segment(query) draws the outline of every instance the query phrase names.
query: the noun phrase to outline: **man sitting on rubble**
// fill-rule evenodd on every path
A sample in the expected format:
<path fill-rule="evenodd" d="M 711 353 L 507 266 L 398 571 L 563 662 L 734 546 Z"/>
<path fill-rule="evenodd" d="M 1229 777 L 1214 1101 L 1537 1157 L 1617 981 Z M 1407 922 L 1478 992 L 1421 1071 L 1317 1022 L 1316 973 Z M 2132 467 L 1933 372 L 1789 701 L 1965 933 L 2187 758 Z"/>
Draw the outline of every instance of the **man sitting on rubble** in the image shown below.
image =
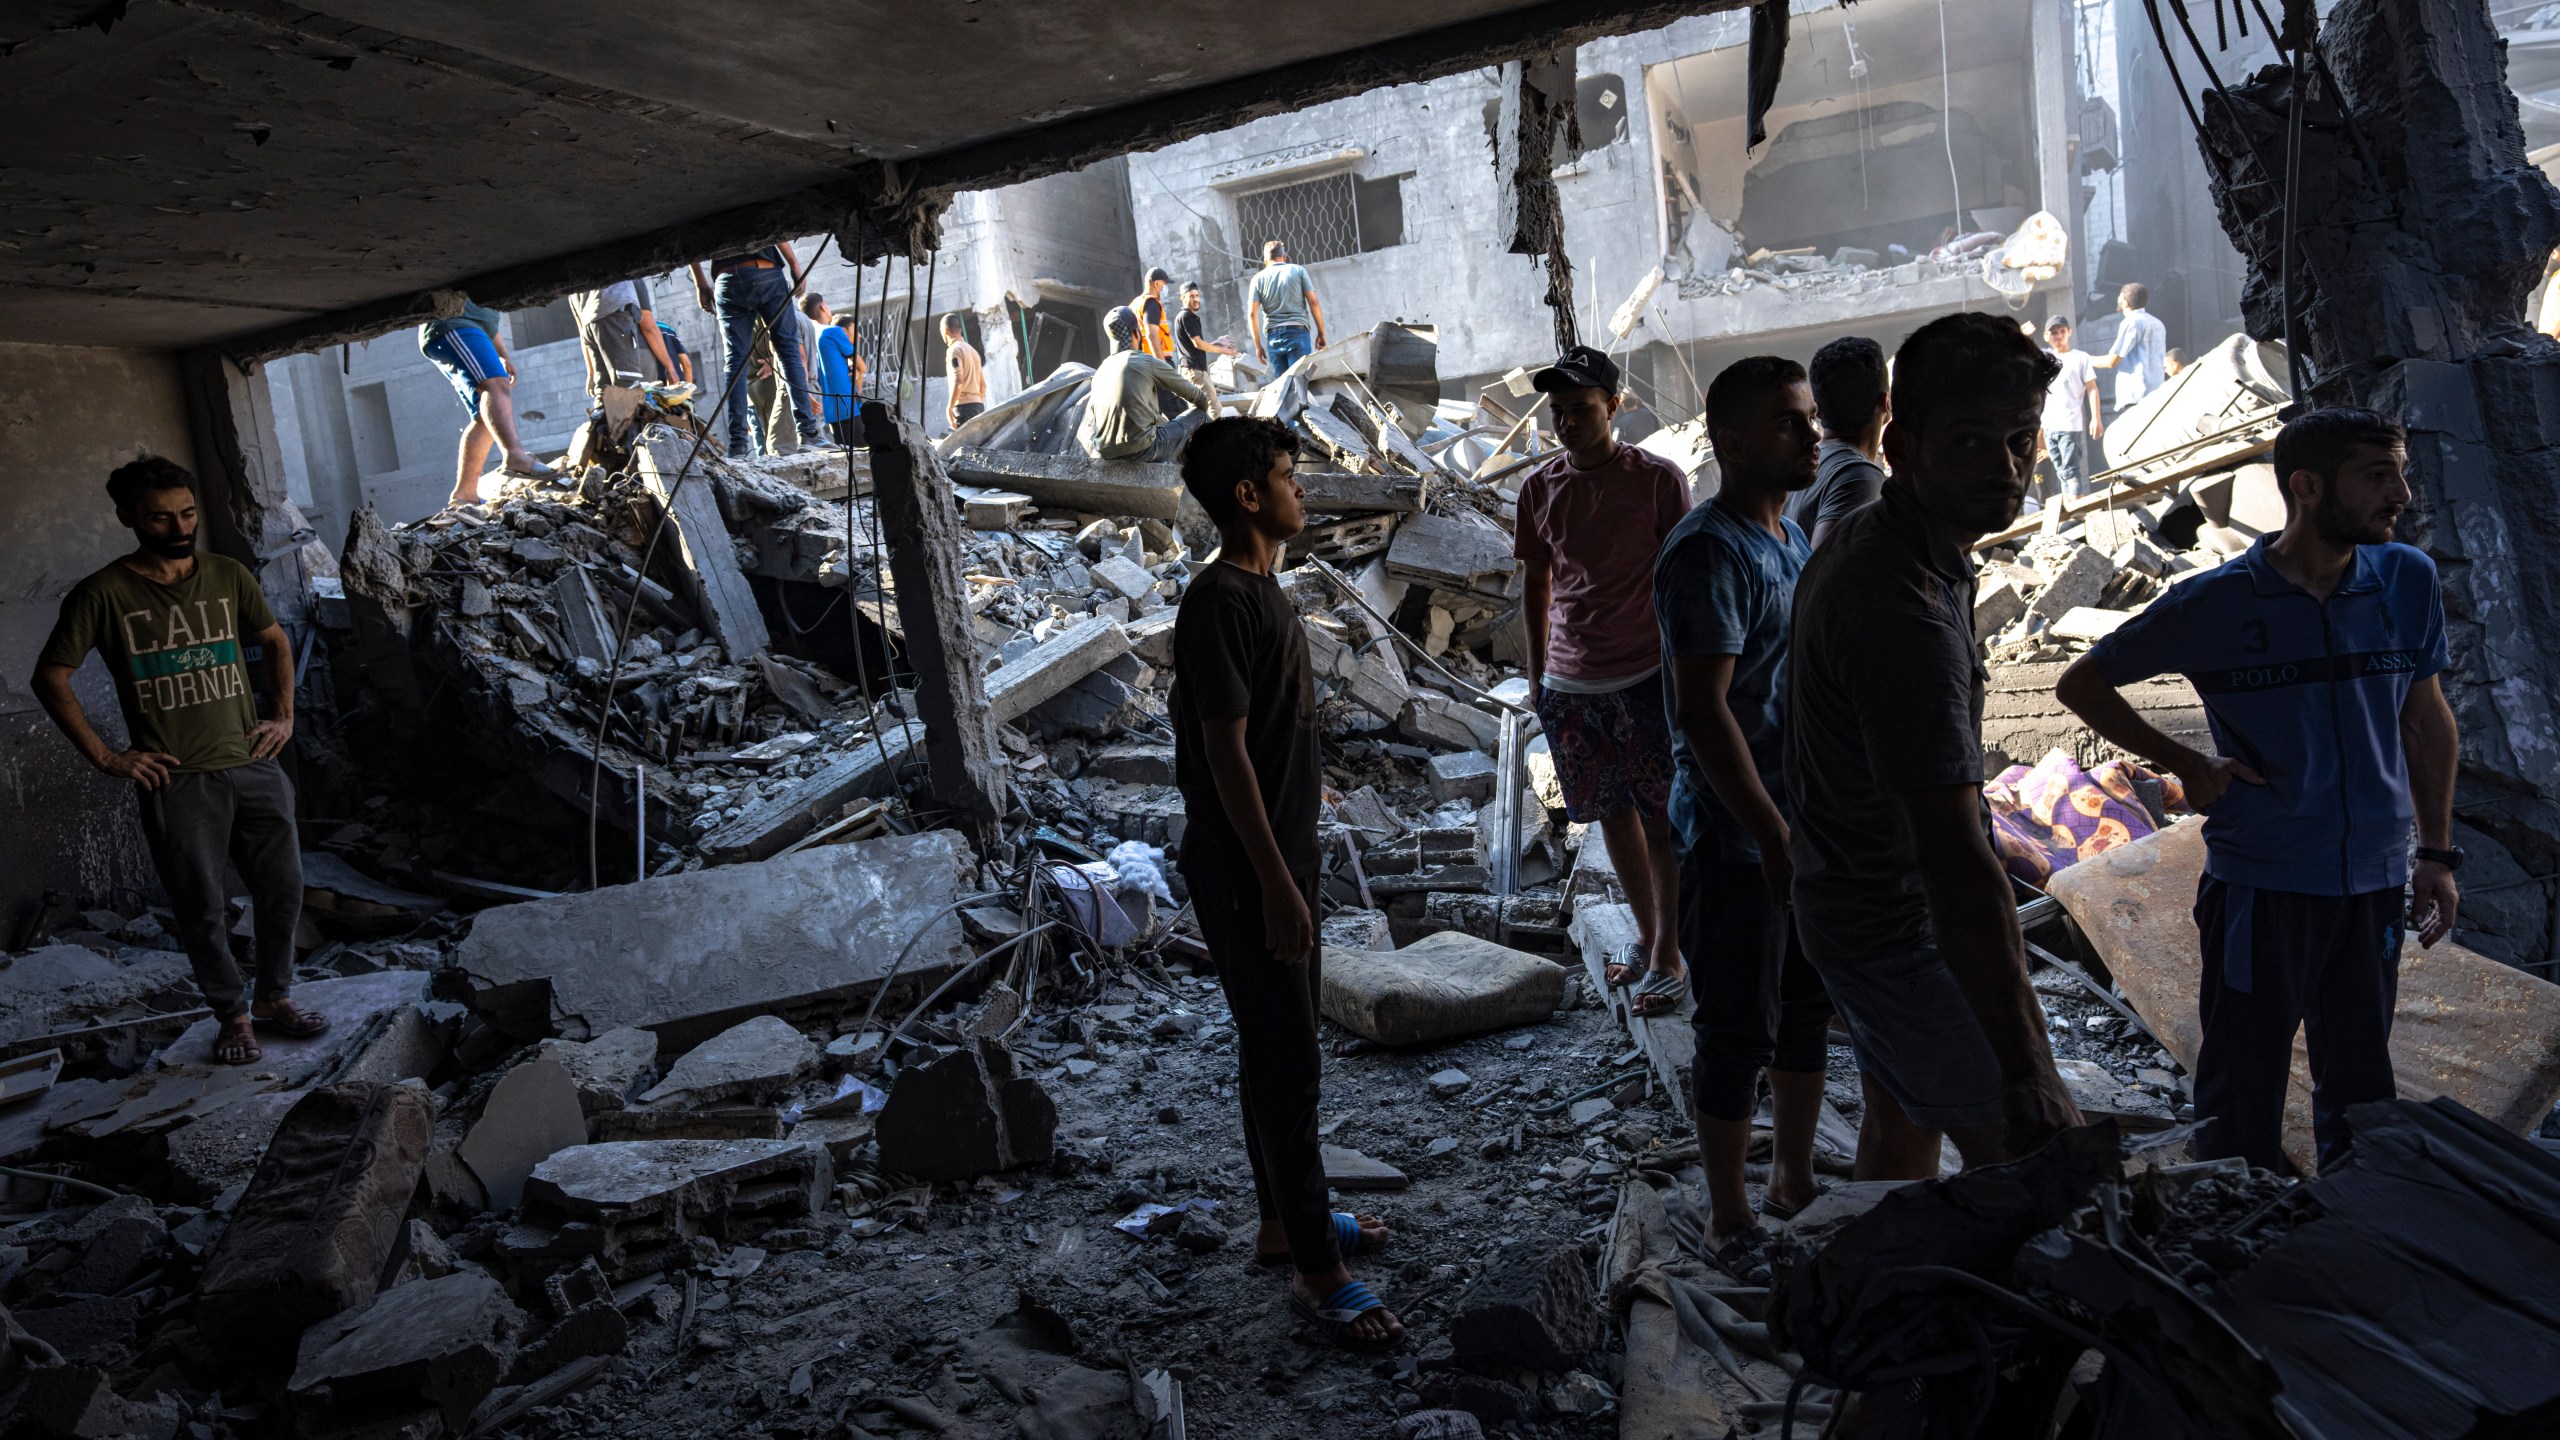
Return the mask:
<path fill-rule="evenodd" d="M 1767 1284 L 1766 1236 L 1750 1207 L 1744 1178 L 1760 1075 L 1767 1071 L 1776 1134 L 1763 1209 L 1789 1220 L 1819 1194 L 1811 1153 L 1824 1092 L 1830 1007 L 1821 982 L 1794 941 L 1788 911 L 1792 878 L 1783 801 L 1781 711 L 1791 601 L 1810 548 L 1784 504 L 1816 481 L 1815 396 L 1799 364 L 1764 355 L 1727 366 L 1706 392 L 1706 412 L 1722 481 L 1717 496 L 1694 509 L 1672 530 L 1655 563 L 1653 586 L 1673 713 L 1674 781 L 1669 814 L 1679 844 L 1679 934 L 1696 995 L 1694 1101 L 1710 1211 L 1708 1252 L 1745 1284 Z"/>
<path fill-rule="evenodd" d="M 2388 1047 L 2405 917 L 2414 917 L 2422 947 L 2450 933 L 2459 903 L 2450 823 L 2459 737 L 2438 677 L 2450 660 L 2437 567 L 2423 550 L 2392 541 L 2397 520 L 2411 501 L 2402 428 L 2368 409 L 2322 409 L 2295 418 L 2278 434 L 2273 460 L 2287 510 L 2284 528 L 2218 568 L 2182 581 L 2064 671 L 2055 695 L 2102 736 L 2179 776 L 2189 805 L 2205 814 L 2206 863 L 2194 909 L 2203 961 L 2195 1090 L 2199 1157 L 2235 1156 L 2279 1172 L 2293 1035 L 2303 1029 L 2309 1051 L 2319 1169 L 2325 1172 L 2345 1156 L 2347 1107 L 2397 1093 Z M 2207 756 L 2163 734 L 2123 700 L 2118 688 L 2166 672 L 2184 673 L 2202 697 L 2219 755 Z M 2417 843 L 2414 875 L 2406 849 L 2414 825 Z"/>
<path fill-rule="evenodd" d="M 1289 261 L 1285 243 L 1275 238 L 1264 243 L 1265 264 L 1251 281 L 1248 316 L 1257 356 L 1267 364 L 1273 377 L 1286 373 L 1294 364 L 1326 346 L 1324 313 L 1307 270 Z"/>
<path fill-rule="evenodd" d="M 1786 497 L 1785 514 L 1818 547 L 1842 517 L 1877 498 L 1884 482 L 1882 435 L 1891 414 L 1885 358 L 1880 344 L 1867 336 L 1845 336 L 1827 343 L 1814 353 L 1808 371 L 1811 393 L 1820 414 L 1823 433 L 1814 483 Z"/>
<path fill-rule="evenodd" d="M 174 914 L 171 924 L 193 966 L 200 990 L 221 1026 L 212 1055 L 221 1064 L 246 1065 L 262 1058 L 255 1030 L 308 1039 L 328 1029 L 327 1019 L 297 1007 L 290 997 L 302 888 L 293 784 L 275 758 L 292 737 L 295 670 L 286 633 L 274 619 L 252 571 L 228 557 L 195 549 L 199 513 L 194 476 L 170 460 L 147 456 L 116 469 L 106 483 L 119 520 L 135 533 L 137 548 L 73 585 L 39 657 L 30 687 L 53 721 L 96 769 L 137 786 L 142 832 Z M 93 648 L 105 659 L 125 720 L 127 745 L 119 751 L 96 733 L 71 685 L 72 676 Z M 236 867 L 252 898 L 257 984 L 251 997 L 231 951 L 226 866 Z M 243 641 L 256 647 L 274 713 L 259 719 Z"/>
<path fill-rule="evenodd" d="M 1177 859 L 1236 1026 L 1243 1129 L 1260 1209 L 1257 1257 L 1294 1267 L 1290 1306 L 1343 1348 L 1370 1352 L 1392 1347 L 1404 1333 L 1399 1320 L 1346 1270 L 1345 1259 L 1386 1240 L 1385 1227 L 1372 1218 L 1330 1211 L 1318 1132 L 1321 966 L 1314 915 L 1320 892 L 1317 825 L 1323 781 L 1313 676 L 1303 626 L 1271 572 L 1286 541 L 1304 528 L 1304 492 L 1293 476 L 1298 440 L 1269 418 L 1232 417 L 1203 424 L 1182 452 L 1183 483 L 1220 531 L 1218 558 L 1192 580 L 1174 627 L 1175 680 L 1169 706 L 1176 742 L 1176 775 L 1189 817 Z"/>
<path fill-rule="evenodd" d="M 2038 453 L 2043 399 L 2056 364 L 2009 320 L 1972 312 L 1925 324 L 1896 353 L 1885 442 L 1891 472 L 1878 501 L 1845 517 L 1807 565 L 1797 590 L 1788 659 L 1785 782 L 1790 795 L 1798 936 L 1853 1039 L 1866 1101 L 1855 1171 L 1859 1179 L 1934 1179 L 1943 1131 L 1970 1167 L 2017 1157 L 2081 1118 L 2052 1061 L 2043 1011 L 2029 982 L 2011 885 L 1983 823 L 1981 728 L 1987 681 L 1971 623 L 1975 579 L 1968 546 L 2020 514 Z"/>
<path fill-rule="evenodd" d="M 459 314 L 429 321 L 420 328 L 420 352 L 448 378 L 469 414 L 459 442 L 457 482 L 447 505 L 471 505 L 481 502 L 480 479 L 493 441 L 502 451 L 502 474 L 538 480 L 554 479 L 555 472 L 532 457 L 520 440 L 512 399 L 515 378 L 504 333 L 503 316 L 465 297 Z"/>
<path fill-rule="evenodd" d="M 1609 984 L 1623 986 L 1645 975 L 1631 1003 L 1639 1016 L 1669 1015 L 1678 1009 L 1685 981 L 1677 939 L 1677 870 L 1667 815 L 1673 775 L 1672 740 L 1665 704 L 1652 580 L 1655 556 L 1688 507 L 1684 476 L 1670 461 L 1617 440 L 1612 429 L 1622 382 L 1618 365 L 1592 346 L 1574 346 L 1532 380 L 1547 395 L 1564 453 L 1535 469 L 1522 484 L 1516 509 L 1515 552 L 1523 570 L 1527 677 L 1572 821 L 1599 826 L 1637 921 L 1637 945 L 1608 966 Z"/>
<path fill-rule="evenodd" d="M 1114 350 L 1093 373 L 1079 438 L 1087 454 L 1099 459 L 1168 460 L 1178 452 L 1183 441 L 1207 419 L 1212 403 L 1209 395 L 1172 364 L 1132 348 L 1138 331 L 1137 317 L 1127 306 L 1118 306 L 1104 320 Z M 1191 401 L 1193 409 L 1168 423 L 1159 391 Z"/>

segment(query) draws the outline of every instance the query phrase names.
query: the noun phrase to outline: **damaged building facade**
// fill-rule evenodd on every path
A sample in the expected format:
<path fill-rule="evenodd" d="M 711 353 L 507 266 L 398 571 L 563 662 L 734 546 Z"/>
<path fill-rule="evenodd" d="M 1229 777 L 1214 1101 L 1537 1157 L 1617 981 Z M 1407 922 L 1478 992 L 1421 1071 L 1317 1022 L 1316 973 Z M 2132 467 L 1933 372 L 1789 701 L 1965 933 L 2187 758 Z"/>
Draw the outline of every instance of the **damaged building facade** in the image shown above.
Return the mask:
<path fill-rule="evenodd" d="M 1573 55 L 1575 145 L 1560 141 L 1554 167 L 1583 333 L 1622 355 L 1638 396 L 1667 423 L 1696 413 L 1702 384 L 1730 360 L 1758 349 L 1805 355 L 1833 334 L 1867 333 L 1888 346 L 1938 314 L 2006 302 L 2031 321 L 2071 307 L 2082 204 L 2074 157 L 2079 102 L 2071 30 L 2063 7 L 2012 0 L 1948 7 L 1942 48 L 1937 7 L 1919 0 L 1867 0 L 1859 5 L 1792 4 L 1788 56 L 1759 150 L 1744 144 L 1748 20 L 1741 10 L 1697 16 L 1651 32 L 1591 42 Z M 1437 328 L 1447 393 L 1471 400 L 1493 379 L 1554 354 L 1545 279 L 1532 259 L 1502 253 L 1495 220 L 1500 194 L 1490 149 L 1503 82 L 1489 71 L 1382 89 L 1130 157 L 1140 258 L 1203 284 L 1206 327 L 1249 349 L 1246 294 L 1264 239 L 1281 238 L 1310 273 L 1337 335 L 1390 319 Z M 2009 235 L 2038 210 L 2058 216 L 2073 243 L 2062 273 L 2029 282 L 1986 283 L 1981 242 L 1942 252 L 1945 236 Z"/>

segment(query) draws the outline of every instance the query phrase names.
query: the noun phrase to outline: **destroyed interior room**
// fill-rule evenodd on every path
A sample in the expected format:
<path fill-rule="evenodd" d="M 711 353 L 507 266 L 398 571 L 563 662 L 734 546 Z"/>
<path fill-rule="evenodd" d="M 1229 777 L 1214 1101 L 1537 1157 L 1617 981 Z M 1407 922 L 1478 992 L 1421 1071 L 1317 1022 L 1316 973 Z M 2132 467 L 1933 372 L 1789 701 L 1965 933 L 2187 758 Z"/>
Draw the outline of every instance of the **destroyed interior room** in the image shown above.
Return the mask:
<path fill-rule="evenodd" d="M 0 999 L 0 1440 L 1829 1440 L 2516 1440 L 2560 1434 L 2560 150 L 2560 5 L 2400 0 L 1326 0 L 1258 13 L 1148 0 L 628 8 L 323 0 L 39 0 L 0 20 L 0 98 L 20 158 L 0 170 Z"/>

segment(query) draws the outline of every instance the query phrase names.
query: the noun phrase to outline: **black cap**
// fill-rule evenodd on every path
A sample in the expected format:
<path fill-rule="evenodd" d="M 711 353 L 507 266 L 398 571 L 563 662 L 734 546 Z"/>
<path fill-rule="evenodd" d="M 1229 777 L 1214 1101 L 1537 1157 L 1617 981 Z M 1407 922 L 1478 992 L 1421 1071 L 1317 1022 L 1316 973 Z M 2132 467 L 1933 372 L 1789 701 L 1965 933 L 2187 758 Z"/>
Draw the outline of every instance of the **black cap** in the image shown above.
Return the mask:
<path fill-rule="evenodd" d="M 1593 347 L 1578 345 L 1565 351 L 1552 365 L 1537 372 L 1532 381 L 1533 387 L 1541 392 L 1597 387 L 1613 397 L 1621 389 L 1621 372 L 1617 364 L 1601 351 Z"/>
<path fill-rule="evenodd" d="M 2049 319 L 2045 328 L 2048 333 L 2058 330 L 2064 330 L 2072 328 L 2072 320 L 2066 315 L 2056 314 Z"/>
<path fill-rule="evenodd" d="M 1160 266 L 1149 270 L 1146 277 L 1146 282 L 1150 284 L 1160 281 L 1170 284 L 1171 278 L 1168 272 Z"/>

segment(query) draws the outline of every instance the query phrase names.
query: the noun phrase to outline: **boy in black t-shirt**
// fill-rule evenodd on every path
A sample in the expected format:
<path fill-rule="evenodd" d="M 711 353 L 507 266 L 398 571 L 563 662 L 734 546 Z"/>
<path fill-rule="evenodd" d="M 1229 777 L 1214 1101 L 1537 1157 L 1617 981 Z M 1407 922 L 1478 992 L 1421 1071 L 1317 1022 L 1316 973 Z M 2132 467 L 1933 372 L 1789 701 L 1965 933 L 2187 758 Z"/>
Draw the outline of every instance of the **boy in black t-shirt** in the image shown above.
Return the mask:
<path fill-rule="evenodd" d="M 1235 1020 L 1243 1126 L 1261 1212 L 1257 1258 L 1294 1266 L 1291 1307 L 1344 1349 L 1379 1350 L 1398 1343 L 1404 1328 L 1369 1290 L 1348 1276 L 1345 1257 L 1384 1242 L 1385 1227 L 1369 1217 L 1329 1212 L 1318 1134 L 1320 953 L 1315 934 L 1321 770 L 1314 683 L 1301 622 L 1271 572 L 1285 542 L 1304 527 L 1303 490 L 1293 477 L 1297 440 L 1272 420 L 1240 417 L 1209 420 L 1185 444 L 1180 465 L 1186 486 L 1221 532 L 1219 557 L 1189 585 L 1176 622 L 1171 714 L 1176 734 L 1176 770 L 1188 817 L 1178 862 Z"/>

